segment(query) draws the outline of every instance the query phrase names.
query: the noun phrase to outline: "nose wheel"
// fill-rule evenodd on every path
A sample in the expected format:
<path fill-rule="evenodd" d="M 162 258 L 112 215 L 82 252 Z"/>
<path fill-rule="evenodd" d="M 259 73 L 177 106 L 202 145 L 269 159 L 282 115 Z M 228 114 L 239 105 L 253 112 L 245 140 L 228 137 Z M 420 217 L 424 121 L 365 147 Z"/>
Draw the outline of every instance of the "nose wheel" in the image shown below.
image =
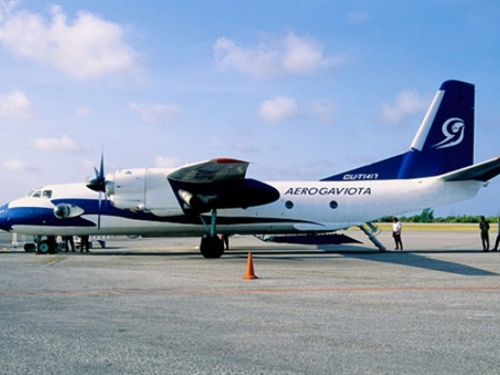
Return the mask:
<path fill-rule="evenodd" d="M 53 236 L 48 236 L 47 239 L 39 241 L 37 244 L 37 253 L 40 254 L 52 254 L 57 253 L 57 242 L 55 237 Z"/>

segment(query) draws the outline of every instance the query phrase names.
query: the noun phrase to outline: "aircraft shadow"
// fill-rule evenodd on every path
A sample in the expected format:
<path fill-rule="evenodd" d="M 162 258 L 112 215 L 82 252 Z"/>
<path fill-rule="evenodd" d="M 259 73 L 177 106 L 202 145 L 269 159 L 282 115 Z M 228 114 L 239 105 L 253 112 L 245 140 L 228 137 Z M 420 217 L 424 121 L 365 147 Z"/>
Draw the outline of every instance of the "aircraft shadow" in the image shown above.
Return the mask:
<path fill-rule="evenodd" d="M 369 257 L 363 254 L 354 253 L 344 254 L 345 257 L 366 260 L 383 263 L 388 263 L 411 267 L 419 268 L 434 271 L 443 272 L 467 276 L 497 276 L 500 274 L 459 263 L 426 257 L 426 256 L 420 254 L 431 253 L 436 254 L 436 251 L 424 251 L 422 252 L 401 252 L 397 253 L 393 252 L 387 252 L 381 253 L 377 256 L 373 256 Z M 477 251 L 452 251 L 457 253 L 472 252 L 477 253 Z M 450 253 L 450 251 L 444 251 L 438 253 Z"/>
<path fill-rule="evenodd" d="M 403 266 L 467 276 L 496 276 L 500 274 L 459 263 L 427 257 L 426 254 L 446 254 L 455 253 L 459 254 L 470 253 L 485 255 L 475 250 L 416 250 L 400 252 L 393 251 L 381 252 L 375 249 L 369 249 L 361 247 L 344 247 L 340 249 L 330 246 L 314 249 L 305 249 L 301 247 L 295 247 L 286 249 L 258 246 L 260 247 L 250 247 L 230 249 L 224 254 L 223 259 L 242 259 L 247 257 L 250 251 L 256 257 L 266 259 L 288 261 L 304 261 L 318 259 L 338 259 L 342 257 L 384 263 L 396 264 Z M 201 256 L 198 250 L 182 251 L 164 251 L 130 250 L 118 247 L 112 247 L 104 249 L 95 249 L 88 253 L 74 253 L 86 256 L 135 256 L 140 257 L 155 256 L 195 258 L 199 259 Z"/>
<path fill-rule="evenodd" d="M 298 261 L 314 258 L 331 258 L 337 258 L 342 257 L 384 263 L 388 263 L 434 271 L 456 274 L 466 276 L 497 276 L 500 274 L 455 262 L 431 258 L 420 254 L 453 253 L 478 253 L 478 250 L 470 251 L 443 251 L 393 252 L 385 252 L 361 250 L 362 251 L 349 251 L 343 250 L 339 251 L 325 250 L 321 251 L 308 251 L 300 252 L 296 251 L 290 252 L 273 252 L 255 252 L 255 256 L 269 258 L 270 255 L 273 259 L 293 260 Z M 246 257 L 246 254 L 241 255 Z"/>

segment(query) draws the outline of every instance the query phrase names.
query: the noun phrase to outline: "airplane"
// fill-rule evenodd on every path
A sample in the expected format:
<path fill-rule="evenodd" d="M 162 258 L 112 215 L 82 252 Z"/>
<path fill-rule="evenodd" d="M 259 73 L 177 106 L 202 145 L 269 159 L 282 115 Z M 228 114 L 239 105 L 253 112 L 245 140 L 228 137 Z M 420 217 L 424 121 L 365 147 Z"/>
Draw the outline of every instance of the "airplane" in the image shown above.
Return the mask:
<path fill-rule="evenodd" d="M 151 237 L 201 237 L 200 252 L 204 258 L 220 258 L 224 252 L 224 243 L 220 235 L 250 235 L 277 242 L 308 243 L 341 242 L 346 236 L 335 239 L 335 232 L 374 221 L 385 216 L 391 216 L 474 198 L 482 186 L 486 187 L 491 179 L 500 174 L 500 157 L 473 165 L 475 88 L 473 84 L 449 79 L 440 86 L 407 152 L 380 161 L 315 181 L 264 182 L 245 177 L 249 162 L 231 158 L 217 158 L 172 169 L 153 168 L 123 169 L 105 174 L 102 154 L 99 171 L 95 168 L 96 177 L 84 183 L 49 185 L 35 189 L 25 197 L 14 200 L 0 207 L 0 230 L 41 237 L 36 249 L 41 253 L 54 253 L 56 246 L 55 237 L 69 235 L 121 235 Z M 367 233 L 379 250 L 386 250 L 374 237 Z"/>

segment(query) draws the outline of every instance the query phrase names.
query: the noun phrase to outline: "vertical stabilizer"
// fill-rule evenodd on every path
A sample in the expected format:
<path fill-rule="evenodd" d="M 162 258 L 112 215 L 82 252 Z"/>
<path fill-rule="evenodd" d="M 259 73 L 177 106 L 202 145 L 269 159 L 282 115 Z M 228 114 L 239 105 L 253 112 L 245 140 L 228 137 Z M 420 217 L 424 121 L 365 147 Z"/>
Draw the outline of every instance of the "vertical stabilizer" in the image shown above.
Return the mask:
<path fill-rule="evenodd" d="M 434 98 L 410 147 L 409 152 L 323 179 L 324 180 L 365 180 L 398 179 L 426 177 L 444 174 L 473 164 L 474 130 L 474 85 L 463 82 L 450 80 L 443 83 Z"/>

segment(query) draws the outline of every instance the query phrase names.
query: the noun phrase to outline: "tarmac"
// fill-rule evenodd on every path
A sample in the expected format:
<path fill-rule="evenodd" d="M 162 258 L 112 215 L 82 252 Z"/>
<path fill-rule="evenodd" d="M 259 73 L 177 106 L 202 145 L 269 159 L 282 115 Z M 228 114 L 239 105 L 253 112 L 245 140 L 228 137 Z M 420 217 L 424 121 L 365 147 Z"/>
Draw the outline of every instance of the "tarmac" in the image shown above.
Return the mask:
<path fill-rule="evenodd" d="M 364 244 L 322 247 L 263 243 L 251 237 L 231 237 L 229 251 L 220 259 L 203 259 L 197 248 L 200 239 L 140 239 L 110 238 L 105 249 L 93 248 L 90 253 L 60 253 L 52 255 L 37 255 L 12 247 L 7 236 L 3 233 L 0 255 L 0 364 L 3 374 L 300 374 L 500 374 L 500 252 L 481 252 L 479 232 L 416 231 L 403 232 L 404 251 L 378 252 L 360 231 L 347 234 L 359 238 Z M 254 270 L 259 279 L 243 280 L 248 263 L 248 252 L 252 253 Z M 389 248 L 393 248 L 390 233 L 384 232 L 378 238 Z"/>

